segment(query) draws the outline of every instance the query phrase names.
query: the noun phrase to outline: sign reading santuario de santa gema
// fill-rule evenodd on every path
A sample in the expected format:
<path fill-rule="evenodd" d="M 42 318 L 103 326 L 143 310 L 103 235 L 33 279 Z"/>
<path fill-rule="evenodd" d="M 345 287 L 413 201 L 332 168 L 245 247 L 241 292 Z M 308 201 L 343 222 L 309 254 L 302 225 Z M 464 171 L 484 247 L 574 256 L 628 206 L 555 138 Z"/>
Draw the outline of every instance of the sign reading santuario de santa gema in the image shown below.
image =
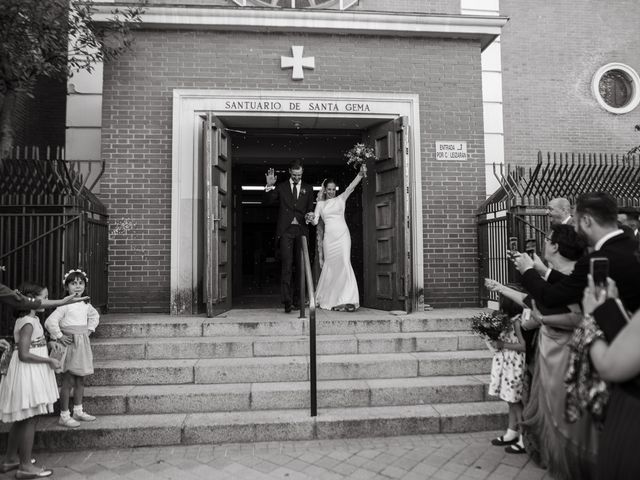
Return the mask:
<path fill-rule="evenodd" d="M 224 101 L 224 110 L 231 111 L 257 111 L 280 112 L 320 112 L 367 113 L 373 111 L 369 103 L 365 102 L 339 101 L 321 101 L 289 99 L 277 100 L 230 100 Z"/>

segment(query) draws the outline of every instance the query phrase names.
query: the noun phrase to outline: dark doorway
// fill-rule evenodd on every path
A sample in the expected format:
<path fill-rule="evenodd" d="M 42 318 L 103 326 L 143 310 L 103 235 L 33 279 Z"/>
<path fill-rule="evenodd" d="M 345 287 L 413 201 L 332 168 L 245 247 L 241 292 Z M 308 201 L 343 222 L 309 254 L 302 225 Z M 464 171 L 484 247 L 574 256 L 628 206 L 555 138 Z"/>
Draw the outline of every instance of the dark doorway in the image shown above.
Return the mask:
<path fill-rule="evenodd" d="M 251 129 L 229 132 L 232 136 L 234 172 L 233 183 L 234 214 L 233 231 L 233 268 L 238 274 L 233 275 L 233 308 L 272 308 L 280 305 L 280 264 L 276 254 L 275 231 L 277 216 L 277 206 L 271 207 L 262 205 L 265 176 L 268 168 L 275 168 L 279 182 L 288 179 L 288 164 L 297 157 L 303 161 L 304 171 L 303 181 L 315 187 L 320 185 L 324 178 L 334 178 L 341 192 L 353 179 L 357 172 L 345 162 L 344 153 L 356 143 L 362 141 L 363 132 L 358 130 Z M 360 186 L 348 200 L 345 215 L 352 239 L 351 260 L 362 298 L 363 286 L 363 256 L 362 191 Z M 317 264 L 315 227 L 310 232 L 310 252 L 316 281 L 320 271 Z"/>

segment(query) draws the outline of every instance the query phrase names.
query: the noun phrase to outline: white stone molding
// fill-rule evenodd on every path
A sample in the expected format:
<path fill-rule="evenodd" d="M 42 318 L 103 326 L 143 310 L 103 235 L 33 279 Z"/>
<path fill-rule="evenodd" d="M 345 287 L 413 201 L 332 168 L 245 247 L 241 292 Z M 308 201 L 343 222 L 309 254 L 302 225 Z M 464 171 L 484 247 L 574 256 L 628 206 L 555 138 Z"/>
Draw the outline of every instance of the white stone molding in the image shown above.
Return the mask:
<path fill-rule="evenodd" d="M 142 22 L 139 28 L 194 28 L 216 30 L 265 31 L 271 32 L 282 31 L 312 33 L 404 36 L 419 37 L 462 38 L 479 40 L 482 49 L 489 45 L 501 32 L 508 19 L 500 16 L 490 15 L 412 14 L 383 12 L 363 12 L 343 11 L 251 8 L 199 7 L 192 8 L 172 6 L 151 6 L 147 7 L 141 17 Z M 109 3 L 96 3 L 95 21 L 105 21 L 109 18 L 112 7 Z"/>

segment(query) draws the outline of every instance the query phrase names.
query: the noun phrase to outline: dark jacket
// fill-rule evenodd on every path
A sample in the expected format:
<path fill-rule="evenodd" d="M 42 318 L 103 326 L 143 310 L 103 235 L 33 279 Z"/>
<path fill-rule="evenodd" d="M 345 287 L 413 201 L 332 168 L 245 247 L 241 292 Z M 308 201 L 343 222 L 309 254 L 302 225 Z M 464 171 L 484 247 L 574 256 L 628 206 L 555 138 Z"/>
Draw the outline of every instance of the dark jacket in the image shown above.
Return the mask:
<path fill-rule="evenodd" d="M 313 212 L 314 194 L 312 186 L 301 182 L 297 202 L 293 197 L 289 180 L 277 184 L 271 191 L 265 193 L 264 204 L 269 205 L 279 204 L 279 209 L 276 233 L 276 241 L 281 237 L 284 232 L 292 222 L 294 215 L 306 236 L 308 233 L 308 227 L 305 221 L 305 214 L 309 212 Z"/>
<path fill-rule="evenodd" d="M 527 292 L 539 303 L 549 308 L 559 307 L 576 303 L 580 304 L 582 299 L 584 290 L 587 285 L 590 268 L 590 259 L 594 257 L 605 257 L 609 259 L 609 276 L 615 281 L 619 291 L 620 298 L 628 310 L 635 311 L 640 307 L 640 263 L 636 255 L 636 246 L 634 240 L 622 233 L 606 241 L 599 251 L 593 252 L 578 260 L 572 273 L 567 276 L 553 269 L 547 282 L 533 269 L 529 269 L 523 274 L 521 283 Z"/>

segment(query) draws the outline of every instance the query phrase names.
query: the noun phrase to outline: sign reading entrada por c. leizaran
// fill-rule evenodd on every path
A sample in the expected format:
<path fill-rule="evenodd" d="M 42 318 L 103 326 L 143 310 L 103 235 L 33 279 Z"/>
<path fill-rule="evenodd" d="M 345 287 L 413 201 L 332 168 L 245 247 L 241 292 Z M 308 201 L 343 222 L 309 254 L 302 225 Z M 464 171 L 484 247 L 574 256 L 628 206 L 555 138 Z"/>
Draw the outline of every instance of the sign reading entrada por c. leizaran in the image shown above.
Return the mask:
<path fill-rule="evenodd" d="M 323 101 L 292 99 L 272 99 L 268 100 L 252 99 L 228 99 L 223 102 L 223 110 L 228 111 L 247 111 L 280 112 L 327 113 L 371 113 L 377 110 L 368 102 L 340 101 Z"/>

